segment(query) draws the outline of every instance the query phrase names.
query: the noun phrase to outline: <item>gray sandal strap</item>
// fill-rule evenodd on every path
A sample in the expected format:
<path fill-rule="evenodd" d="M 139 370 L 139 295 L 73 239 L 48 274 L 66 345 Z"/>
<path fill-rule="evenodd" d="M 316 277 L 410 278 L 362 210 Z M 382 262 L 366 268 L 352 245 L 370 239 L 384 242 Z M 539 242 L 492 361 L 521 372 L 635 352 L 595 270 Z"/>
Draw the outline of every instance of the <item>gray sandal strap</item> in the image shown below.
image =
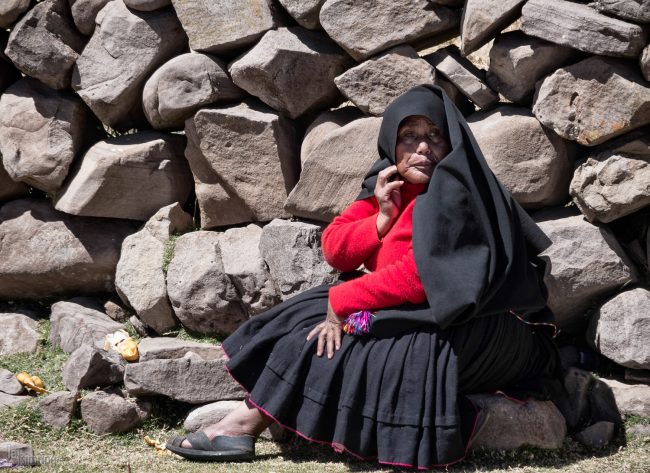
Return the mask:
<path fill-rule="evenodd" d="M 201 431 L 196 431 L 198 432 L 188 434 L 187 439 L 190 443 L 192 445 L 192 449 L 198 450 L 211 451 L 213 450 L 213 446 L 209 439 L 205 433 Z"/>

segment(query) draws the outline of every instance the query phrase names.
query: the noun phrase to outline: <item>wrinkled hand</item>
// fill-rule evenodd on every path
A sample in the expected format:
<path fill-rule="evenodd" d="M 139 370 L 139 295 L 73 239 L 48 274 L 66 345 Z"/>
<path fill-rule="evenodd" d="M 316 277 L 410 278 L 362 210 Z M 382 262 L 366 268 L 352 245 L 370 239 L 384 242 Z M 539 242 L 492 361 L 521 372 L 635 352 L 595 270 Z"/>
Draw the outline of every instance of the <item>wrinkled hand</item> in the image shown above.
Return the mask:
<path fill-rule="evenodd" d="M 340 349 L 342 336 L 342 322 L 334 312 L 328 300 L 328 306 L 325 321 L 320 323 L 313 329 L 309 333 L 306 340 L 309 341 L 316 336 L 318 337 L 316 352 L 317 356 L 322 357 L 325 346 L 327 347 L 327 355 L 328 359 L 333 358 L 335 350 Z"/>
<path fill-rule="evenodd" d="M 399 179 L 391 182 L 388 181 L 393 175 L 397 174 L 397 167 L 393 165 L 381 171 L 378 175 L 374 193 L 380 209 L 377 219 L 377 231 L 380 238 L 386 234 L 399 214 L 401 207 L 401 199 L 400 188 L 405 181 Z"/>

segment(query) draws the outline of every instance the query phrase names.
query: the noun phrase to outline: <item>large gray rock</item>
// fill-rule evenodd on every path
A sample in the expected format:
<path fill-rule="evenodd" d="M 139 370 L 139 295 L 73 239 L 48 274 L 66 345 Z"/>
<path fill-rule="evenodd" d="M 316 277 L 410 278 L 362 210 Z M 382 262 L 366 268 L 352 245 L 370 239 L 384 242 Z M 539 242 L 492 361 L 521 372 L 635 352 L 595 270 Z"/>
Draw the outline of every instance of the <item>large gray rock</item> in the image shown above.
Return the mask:
<path fill-rule="evenodd" d="M 338 92 L 333 82 L 335 77 L 342 73 L 351 63 L 348 56 L 322 32 L 310 31 L 300 27 L 292 27 L 269 31 L 262 38 L 251 50 L 230 64 L 229 71 L 235 84 L 261 100 L 276 110 L 283 112 L 291 118 L 295 118 L 307 112 L 322 108 L 332 103 L 338 96 Z"/>
<path fill-rule="evenodd" d="M 284 201 L 297 181 L 299 164 L 295 130 L 292 122 L 269 109 L 249 102 L 237 105 L 201 109 L 186 121 L 185 129 L 188 145 L 185 152 L 195 179 L 195 189 L 201 213 L 201 225 L 204 229 L 252 221 L 266 221 L 290 215 L 283 209 Z"/>
<path fill-rule="evenodd" d="M 112 0 L 68 0 L 70 4 L 71 12 L 73 20 L 78 30 L 85 35 L 91 35 L 95 28 L 95 21 L 99 11 Z"/>
<path fill-rule="evenodd" d="M 84 155 L 79 166 L 55 198 L 55 209 L 74 215 L 130 219 L 144 221 L 156 213 L 160 208 L 177 202 L 185 203 L 192 191 L 193 181 L 189 166 L 184 156 L 185 139 L 181 136 L 150 131 L 145 131 L 100 141 L 92 146 Z"/>
<path fill-rule="evenodd" d="M 6 459 L 15 466 L 27 466 L 32 467 L 37 465 L 37 458 L 34 454 L 33 448 L 29 444 L 25 444 L 14 442 L 2 442 L 0 445 L 0 458 Z"/>
<path fill-rule="evenodd" d="M 171 5 L 171 0 L 124 0 L 125 4 L 130 8 L 135 10 L 148 12 L 162 8 Z"/>
<path fill-rule="evenodd" d="M 81 401 L 81 416 L 92 433 L 99 434 L 120 433 L 129 431 L 139 425 L 149 417 L 152 407 L 150 403 L 142 400 L 126 399 L 116 389 L 105 389 L 107 390 L 93 392 L 84 396 Z"/>
<path fill-rule="evenodd" d="M 52 88 L 63 89 L 70 86 L 71 71 L 85 45 L 85 38 L 76 31 L 70 13 L 67 0 L 46 0 L 37 4 L 13 27 L 5 53 L 22 72 L 41 81 Z"/>
<path fill-rule="evenodd" d="M 255 315 L 265 311 L 280 301 L 278 290 L 270 274 L 259 248 L 263 230 L 259 225 L 251 224 L 245 227 L 229 229 L 219 235 L 219 243 L 224 271 L 236 288 L 242 306 L 248 315 Z"/>
<path fill-rule="evenodd" d="M 32 0 L 5 0 L 0 3 L 0 28 L 5 29 L 10 27 L 18 18 L 21 14 L 28 10 Z"/>
<path fill-rule="evenodd" d="M 155 129 L 176 128 L 183 128 L 185 120 L 196 112 L 202 106 L 217 102 L 230 101 L 243 97 L 243 92 L 234 85 L 227 74 L 225 64 L 219 59 L 210 55 L 195 53 L 187 53 L 176 57 L 167 62 L 157 70 L 146 82 L 143 92 L 143 108 L 148 121 Z"/>
<path fill-rule="evenodd" d="M 7 173 L 0 158 L 0 202 L 20 198 L 28 195 L 29 187 L 23 183 L 14 181 Z"/>
<path fill-rule="evenodd" d="M 15 406 L 33 398 L 27 395 L 12 395 L 0 392 L 0 409 L 4 407 L 10 407 Z"/>
<path fill-rule="evenodd" d="M 5 170 L 14 181 L 21 181 L 46 192 L 55 192 L 60 188 L 69 171 L 73 161 L 88 135 L 92 133 L 91 128 L 95 123 L 84 103 L 72 94 L 55 91 L 32 79 L 25 78 L 15 83 L 4 92 L 0 98 L 0 152 Z"/>
<path fill-rule="evenodd" d="M 201 404 L 213 401 L 243 399 L 246 393 L 230 376 L 224 368 L 227 358 L 205 360 L 190 351 L 184 358 L 169 360 L 154 360 L 127 365 L 125 372 L 124 383 L 129 395 L 135 396 L 152 395 L 163 395 L 179 401 L 195 404 Z"/>
<path fill-rule="evenodd" d="M 362 0 L 353 2 L 348 0 L 327 0 L 322 6 L 319 17 L 322 26 L 331 38 L 347 51 L 355 60 L 360 61 L 398 44 L 409 43 L 424 39 L 446 31 L 458 25 L 459 21 L 458 13 L 444 6 L 431 5 L 427 0 Z"/>
<path fill-rule="evenodd" d="M 576 58 L 580 52 L 576 50 L 523 34 L 521 31 L 512 31 L 500 35 L 495 39 L 489 55 L 489 68 L 487 72 L 487 81 L 490 87 L 512 102 L 529 104 L 532 99 L 537 81 Z"/>
<path fill-rule="evenodd" d="M 312 149 L 304 161 L 300 180 L 287 199 L 285 209 L 293 215 L 315 220 L 330 221 L 344 210 L 358 195 L 363 178 L 378 157 L 377 146 L 377 138 L 382 119 L 374 116 L 353 121 L 325 135 Z"/>
<path fill-rule="evenodd" d="M 240 302 L 236 287 L 225 272 L 219 241 L 219 235 L 215 232 L 199 231 L 186 234 L 177 239 L 174 248 L 174 255 L 167 272 L 167 290 L 176 316 L 187 329 L 203 334 L 230 334 L 240 326 L 248 317 Z"/>
<path fill-rule="evenodd" d="M 139 362 L 143 362 L 158 359 L 171 359 L 182 358 L 190 351 L 197 354 L 206 360 L 217 359 L 221 359 L 223 353 L 220 346 L 210 344 L 191 341 L 170 337 L 148 337 L 142 339 L 138 342 Z"/>
<path fill-rule="evenodd" d="M 521 5 L 527 0 L 467 0 L 464 6 L 461 22 L 461 42 L 460 49 L 463 55 L 466 56 L 487 43 L 520 15 Z"/>
<path fill-rule="evenodd" d="M 197 407 L 190 411 L 183 424 L 183 428 L 190 432 L 195 432 L 203 429 L 208 426 L 218 422 L 235 409 L 240 406 L 241 401 L 218 401 Z"/>
<path fill-rule="evenodd" d="M 472 442 L 472 449 L 483 448 L 497 450 L 515 449 L 525 445 L 547 449 L 557 449 L 562 446 L 567 432 L 566 424 L 563 416 L 551 401 L 537 401 L 533 400 L 523 403 L 512 401 L 501 395 L 473 394 L 468 397 L 475 405 L 489 413 L 489 417 L 483 428 Z"/>
<path fill-rule="evenodd" d="M 0 369 L 0 392 L 11 395 L 20 395 L 25 393 L 25 389 L 21 383 L 17 379 L 15 374 L 8 370 L 4 369 Z M 5 314 L 0 314 L 0 320 L 3 320 Z"/>
<path fill-rule="evenodd" d="M 101 307 L 97 302 L 88 298 L 78 297 L 65 301 L 61 301 L 52 305 L 50 318 L 51 326 L 49 340 L 52 345 L 59 347 L 66 353 L 71 353 L 83 346 L 87 345 L 98 349 L 103 347 L 106 335 L 112 334 L 116 331 L 124 329 L 123 325 L 110 319 L 107 315 L 100 311 Z"/>
<path fill-rule="evenodd" d="M 608 56 L 637 57 L 646 43 L 646 34 L 640 26 L 600 14 L 589 6 L 562 0 L 528 0 L 522 8 L 522 21 L 521 28 L 526 34 L 590 53 Z"/>
<path fill-rule="evenodd" d="M 650 291 L 644 288 L 636 288 L 619 294 L 606 302 L 591 316 L 587 339 L 593 347 L 606 357 L 625 367 L 637 369 L 650 369 L 650 315 Z"/>
<path fill-rule="evenodd" d="M 43 422 L 53 428 L 58 429 L 66 428 L 70 423 L 78 407 L 77 394 L 66 391 L 61 391 L 52 393 L 41 399 L 38 404 L 38 409 L 41 414 Z"/>
<path fill-rule="evenodd" d="M 550 273 L 546 275 L 545 282 L 549 291 L 548 305 L 555 314 L 559 327 L 571 330 L 582 324 L 584 320 L 585 312 L 625 283 L 634 279 L 634 273 L 619 255 L 623 253 L 617 246 L 615 239 L 602 228 L 585 221 L 582 215 L 568 215 L 566 210 L 549 209 L 534 214 L 534 218 L 553 243 L 542 255 L 550 258 L 552 265 Z"/>
<path fill-rule="evenodd" d="M 542 124 L 552 129 L 561 136 L 587 146 L 593 146 L 650 122 L 650 108 L 646 105 L 650 98 L 650 89 L 637 68 L 621 60 L 599 57 L 591 57 L 580 62 L 560 69 L 543 80 L 536 93 L 533 112 Z"/>
<path fill-rule="evenodd" d="M 464 94 L 468 98 L 480 108 L 485 109 L 492 107 L 499 101 L 498 95 L 486 84 L 485 71 L 478 68 L 467 59 L 462 57 L 456 46 L 453 45 L 440 49 L 424 57 L 425 60 L 435 67 L 436 71 L 440 73 L 446 78 Z"/>
<path fill-rule="evenodd" d="M 624 383 L 611 379 L 601 378 L 603 382 L 607 384 L 612 391 L 614 395 L 618 409 L 623 414 L 629 416 L 633 415 L 643 417 L 650 417 L 650 387 L 646 384 L 630 384 Z"/>
<path fill-rule="evenodd" d="M 260 244 L 260 249 L 262 256 L 269 267 L 271 276 L 279 288 L 283 298 L 285 300 L 296 294 L 320 285 L 333 283 L 338 278 L 338 272 L 326 263 L 322 255 L 321 242 L 322 227 L 309 223 L 276 219 L 264 227 Z"/>
<path fill-rule="evenodd" d="M 334 81 L 339 90 L 362 111 L 374 115 L 382 115 L 386 107 L 397 97 L 411 88 L 421 84 L 435 84 L 435 69 L 428 63 L 419 57 L 415 49 L 407 45 L 402 45 L 391 49 L 379 55 L 368 60 L 336 77 Z"/>
<path fill-rule="evenodd" d="M 121 241 L 136 229 L 131 222 L 111 219 L 82 218 L 65 214 L 54 210 L 48 200 L 20 199 L 6 203 L 0 209 L 0 240 L 4 241 L 0 249 L 0 299 L 15 298 L 39 298 L 67 294 L 92 294 L 112 291 L 115 269 L 119 257 Z"/>
<path fill-rule="evenodd" d="M 19 353 L 31 353 L 36 352 L 39 346 L 39 338 L 38 323 L 34 318 L 22 313 L 18 313 L 0 312 L 0 325 L 3 329 L 0 333 L 0 356 L 4 356 Z M 19 394 L 10 392 L 9 394 Z"/>
<path fill-rule="evenodd" d="M 330 133 L 353 121 L 364 117 L 363 113 L 356 107 L 352 106 L 346 106 L 339 108 L 326 111 L 322 113 L 310 124 L 305 133 L 301 146 L 300 155 L 303 167 L 307 158 L 313 149 Z"/>
<path fill-rule="evenodd" d="M 83 344 L 73 352 L 63 366 L 62 372 L 64 385 L 71 392 L 76 393 L 83 389 L 92 389 L 120 383 L 124 375 L 124 366 L 116 358 L 111 356 L 103 350 L 98 349 L 94 346 Z"/>
<path fill-rule="evenodd" d="M 167 9 L 151 12 L 134 12 L 128 9 L 121 0 L 112 0 L 97 14 L 95 31 L 74 66 L 72 77 L 72 86 L 103 123 L 115 128 L 127 128 L 140 122 L 143 118 L 141 98 L 142 89 L 147 78 L 161 64 L 184 49 L 186 42 L 186 37 L 174 12 Z"/>
<path fill-rule="evenodd" d="M 320 10 L 325 1 L 326 0 L 279 0 L 279 2 L 296 21 L 302 26 L 309 29 L 318 29 L 320 26 L 319 16 Z"/>
<path fill-rule="evenodd" d="M 165 247 L 173 234 L 188 231 L 192 225 L 191 216 L 183 211 L 178 203 L 161 208 L 146 224 L 143 229 L 124 240 L 119 261 L 117 265 L 115 279 L 116 290 L 123 301 L 134 309 L 140 320 L 160 335 L 178 324 L 168 298 L 164 265 L 165 252 L 171 250 Z"/>
<path fill-rule="evenodd" d="M 238 49 L 252 44 L 257 40 L 268 30 L 278 26 L 277 13 L 272 3 L 267 0 L 252 0 L 243 2 L 227 0 L 214 0 L 207 2 L 200 0 L 171 0 L 174 8 L 189 38 L 190 48 L 195 51 L 218 53 L 223 53 Z"/>
<path fill-rule="evenodd" d="M 502 106 L 493 111 L 477 113 L 466 119 L 490 167 L 497 177 L 521 205 L 528 208 L 536 208 L 564 203 L 568 196 L 568 190 L 573 170 L 573 151 L 570 143 L 544 128 L 526 107 Z"/>
<path fill-rule="evenodd" d="M 613 15 L 637 23 L 650 23 L 650 1 L 646 0 L 596 0 L 595 5 L 598 10 L 604 13 Z"/>
<path fill-rule="evenodd" d="M 570 192 L 577 206 L 589 221 L 596 221 L 607 223 L 634 212 L 650 204 L 650 149 L 650 139 L 642 136 L 614 148 L 602 151 L 591 156 L 576 169 L 570 187 Z"/>

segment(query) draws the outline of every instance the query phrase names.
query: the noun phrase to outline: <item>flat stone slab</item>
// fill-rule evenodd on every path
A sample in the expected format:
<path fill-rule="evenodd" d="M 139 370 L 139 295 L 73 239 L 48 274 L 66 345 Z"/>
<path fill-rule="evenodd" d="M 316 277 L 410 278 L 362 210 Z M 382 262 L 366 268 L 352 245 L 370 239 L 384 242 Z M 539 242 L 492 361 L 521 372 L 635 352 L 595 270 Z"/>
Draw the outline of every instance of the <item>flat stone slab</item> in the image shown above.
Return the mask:
<path fill-rule="evenodd" d="M 614 395 L 619 411 L 625 415 L 634 415 L 642 417 L 650 417 L 650 386 L 643 384 L 630 384 L 624 383 L 611 379 L 601 378 L 611 389 Z"/>
<path fill-rule="evenodd" d="M 461 42 L 460 49 L 463 55 L 466 56 L 475 51 L 495 37 L 502 30 L 515 20 L 520 14 L 521 6 L 526 0 L 467 0 L 464 6 L 461 24 Z"/>
<path fill-rule="evenodd" d="M 597 0 L 594 2 L 598 11 L 619 17 L 626 20 L 637 23 L 650 23 L 650 1 L 646 0 Z"/>
<path fill-rule="evenodd" d="M 139 362 L 143 362 L 158 359 L 173 359 L 182 358 L 190 351 L 197 354 L 206 360 L 222 359 L 223 353 L 220 346 L 168 337 L 147 337 L 140 340 L 138 344 L 138 350 L 140 355 Z"/>

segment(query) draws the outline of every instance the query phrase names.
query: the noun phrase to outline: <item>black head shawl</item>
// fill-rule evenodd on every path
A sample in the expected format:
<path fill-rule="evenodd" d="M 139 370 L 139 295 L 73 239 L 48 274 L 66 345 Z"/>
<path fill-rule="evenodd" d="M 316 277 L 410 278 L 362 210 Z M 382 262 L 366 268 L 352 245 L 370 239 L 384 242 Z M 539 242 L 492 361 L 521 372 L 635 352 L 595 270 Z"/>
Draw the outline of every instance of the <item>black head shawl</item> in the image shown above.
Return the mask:
<path fill-rule="evenodd" d="M 395 148 L 399 123 L 409 115 L 425 115 L 445 131 L 450 144 L 450 152 L 435 168 L 427 188 L 417 198 L 413 212 L 413 246 L 416 265 L 427 296 L 426 307 L 382 311 L 374 321 L 373 327 L 392 319 L 407 319 L 417 322 L 433 322 L 443 328 L 468 321 L 472 318 L 511 310 L 531 322 L 553 322 L 552 312 L 546 307 L 547 291 L 542 279 L 547 264 L 537 256 L 552 243 L 548 238 L 494 176 L 464 118 L 443 90 L 436 86 L 417 86 L 399 97 L 386 109 L 378 139 L 380 158 L 365 177 L 359 200 L 373 194 L 378 172 L 395 163 Z"/>

